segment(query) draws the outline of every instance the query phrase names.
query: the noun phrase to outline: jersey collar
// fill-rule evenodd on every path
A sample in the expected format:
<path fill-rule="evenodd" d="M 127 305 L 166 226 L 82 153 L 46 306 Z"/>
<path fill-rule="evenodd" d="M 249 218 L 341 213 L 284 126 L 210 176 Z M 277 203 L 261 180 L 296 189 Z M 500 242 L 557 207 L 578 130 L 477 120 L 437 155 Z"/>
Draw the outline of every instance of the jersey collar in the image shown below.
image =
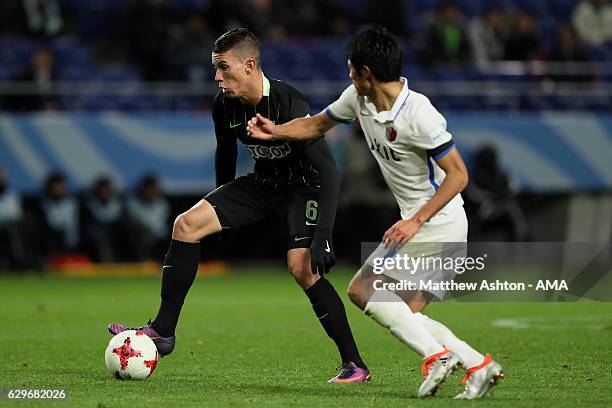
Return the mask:
<path fill-rule="evenodd" d="M 270 83 L 269 81 L 263 73 L 262 72 L 263 82 L 263 96 L 265 97 L 269 97 L 270 91 Z"/>
<path fill-rule="evenodd" d="M 404 107 L 407 101 L 410 91 L 408 87 L 407 80 L 405 77 L 400 77 L 400 79 L 403 83 L 403 87 L 390 110 L 381 112 L 375 113 L 373 119 L 380 123 L 393 122 L 397 117 L 402 108 Z"/>

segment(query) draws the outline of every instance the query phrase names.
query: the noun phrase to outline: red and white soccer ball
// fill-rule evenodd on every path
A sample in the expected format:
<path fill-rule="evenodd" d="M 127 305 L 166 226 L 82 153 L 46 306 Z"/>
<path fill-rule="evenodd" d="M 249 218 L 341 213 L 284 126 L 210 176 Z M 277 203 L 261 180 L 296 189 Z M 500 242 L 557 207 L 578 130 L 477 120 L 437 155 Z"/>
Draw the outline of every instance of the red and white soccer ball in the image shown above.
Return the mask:
<path fill-rule="evenodd" d="M 151 376 L 157 366 L 158 360 L 158 354 L 157 349 L 153 341 L 146 334 L 132 330 L 128 330 L 115 335 L 110 341 L 106 349 L 105 356 L 106 367 L 116 378 L 124 380 L 143 380 Z"/>

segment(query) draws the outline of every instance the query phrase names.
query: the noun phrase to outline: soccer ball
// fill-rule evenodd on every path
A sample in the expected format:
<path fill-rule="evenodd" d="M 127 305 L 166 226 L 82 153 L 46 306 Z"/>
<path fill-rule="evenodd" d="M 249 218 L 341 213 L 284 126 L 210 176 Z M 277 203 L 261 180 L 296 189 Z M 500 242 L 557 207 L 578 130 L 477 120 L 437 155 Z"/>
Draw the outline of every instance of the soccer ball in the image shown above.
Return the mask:
<path fill-rule="evenodd" d="M 110 341 L 106 349 L 105 356 L 106 367 L 117 379 L 126 380 L 144 380 L 152 375 L 158 363 L 158 353 L 154 343 L 146 334 L 133 330 L 128 330 L 115 335 Z"/>

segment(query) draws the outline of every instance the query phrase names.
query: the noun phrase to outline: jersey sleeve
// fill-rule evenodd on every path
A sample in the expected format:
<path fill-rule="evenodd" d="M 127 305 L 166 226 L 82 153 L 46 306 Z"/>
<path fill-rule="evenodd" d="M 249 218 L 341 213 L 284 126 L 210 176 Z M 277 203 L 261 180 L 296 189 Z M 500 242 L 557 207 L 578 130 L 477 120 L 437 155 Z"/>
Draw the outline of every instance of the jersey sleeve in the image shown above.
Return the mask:
<path fill-rule="evenodd" d="M 297 94 L 292 96 L 291 101 L 289 112 L 289 120 L 290 120 L 307 116 L 310 114 L 310 105 L 302 95 Z"/>
<path fill-rule="evenodd" d="M 454 147 L 454 143 L 452 139 L 452 135 L 447 131 L 447 123 L 445 119 L 428 100 L 417 111 L 414 129 L 412 136 L 411 144 L 428 152 L 430 156 L 437 160 L 441 158 Z"/>
<path fill-rule="evenodd" d="M 298 118 L 306 117 L 310 115 L 310 106 L 304 95 L 295 89 L 291 88 L 290 97 L 290 104 L 288 114 L 288 121 Z M 293 148 L 298 151 L 302 151 L 312 143 L 313 143 L 313 140 L 305 140 L 303 141 L 291 141 L 290 143 Z"/>
<path fill-rule="evenodd" d="M 213 102 L 213 110 L 212 114 L 214 123 L 217 145 L 215 155 L 215 165 L 216 183 L 217 187 L 227 183 L 235 179 L 237 155 L 237 139 L 234 133 L 230 129 L 226 119 L 225 108 L 221 95 L 217 95 Z"/>
<path fill-rule="evenodd" d="M 347 124 L 353 121 L 356 117 L 355 107 L 357 102 L 357 92 L 354 86 L 352 85 L 345 89 L 337 100 L 328 106 L 325 110 L 326 115 L 332 120 L 338 122 Z"/>

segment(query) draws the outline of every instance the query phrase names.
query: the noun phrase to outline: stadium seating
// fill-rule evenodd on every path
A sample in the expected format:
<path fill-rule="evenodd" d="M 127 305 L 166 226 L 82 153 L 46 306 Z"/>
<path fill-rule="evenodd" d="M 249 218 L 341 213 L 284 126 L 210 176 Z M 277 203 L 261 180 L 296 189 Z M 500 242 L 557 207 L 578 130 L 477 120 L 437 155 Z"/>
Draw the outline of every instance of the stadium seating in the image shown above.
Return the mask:
<path fill-rule="evenodd" d="M 269 76 L 290 81 L 308 81 L 325 80 L 348 81 L 346 59 L 343 50 L 343 39 L 289 40 L 264 44 L 263 60 Z M 60 78 L 65 81 L 92 81 L 139 84 L 143 78 L 135 67 L 125 64 L 100 64 L 95 62 L 93 47 L 86 36 L 79 39 L 61 37 L 53 41 L 53 49 Z M 557 96 L 511 98 L 475 98 L 471 95 L 448 95 L 437 101 L 442 107 L 457 109 L 508 109 L 523 106 L 533 109 L 609 109 L 610 97 L 589 97 L 578 103 L 570 98 Z M 548 0 L 544 1 L 518 0 L 456 0 L 467 17 L 476 16 L 492 4 L 505 8 L 526 10 L 540 17 L 539 26 L 545 47 L 552 47 L 558 24 L 568 19 L 575 4 L 575 0 Z M 472 68 L 430 68 L 419 65 L 415 50 L 406 41 L 403 46 L 404 73 L 408 76 L 412 84 L 424 84 L 428 82 L 475 81 L 484 81 L 502 84 L 524 83 L 535 78 L 499 73 L 495 74 L 480 72 Z M 178 106 L 188 109 L 194 98 L 170 96 L 165 99 L 123 94 L 118 96 L 93 94 L 74 99 L 74 95 L 68 95 L 61 99 L 64 108 L 73 109 L 77 107 L 88 110 L 111 109 L 122 109 L 131 111 L 148 110 L 155 106 Z M 125 2 L 121 0 L 95 0 L 88 2 L 73 0 L 61 0 L 61 4 L 75 14 L 88 35 L 102 29 L 106 23 L 119 14 Z M 32 50 L 42 45 L 38 40 L 22 38 L 0 38 L 0 82 L 5 82 L 28 66 Z M 441 0 L 406 1 L 408 13 L 407 19 L 411 32 L 422 32 L 427 20 L 423 17 L 435 10 Z M 178 10 L 204 10 L 211 5 L 211 0 L 171 0 L 169 5 Z M 612 61 L 612 46 L 593 47 L 589 52 L 596 61 Z M 612 85 L 612 72 L 602 69 L 599 80 Z M 324 104 L 323 99 L 315 96 L 314 107 Z M 347 4 L 361 4 L 359 0 L 347 0 Z"/>

